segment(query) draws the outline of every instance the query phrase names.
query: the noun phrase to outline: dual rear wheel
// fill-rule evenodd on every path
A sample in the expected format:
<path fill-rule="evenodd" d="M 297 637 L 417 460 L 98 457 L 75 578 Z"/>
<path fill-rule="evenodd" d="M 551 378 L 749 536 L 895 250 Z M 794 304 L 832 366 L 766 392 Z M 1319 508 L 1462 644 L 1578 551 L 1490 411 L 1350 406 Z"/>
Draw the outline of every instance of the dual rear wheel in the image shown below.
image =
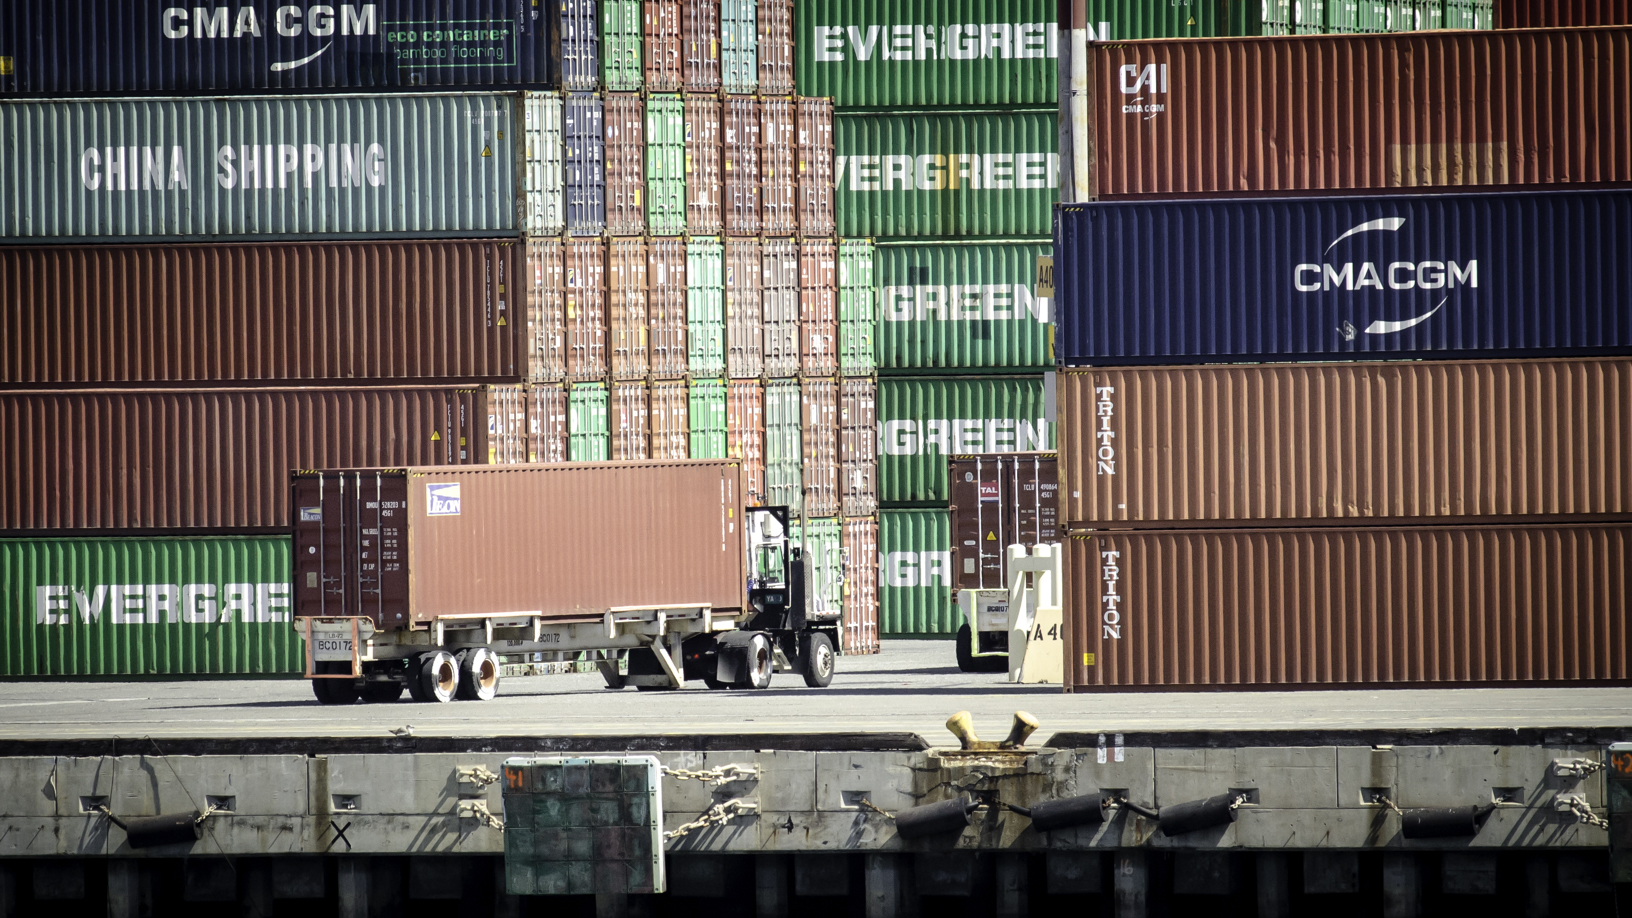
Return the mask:
<path fill-rule="evenodd" d="M 398 701 L 405 688 L 414 701 L 444 703 L 456 699 L 486 701 L 496 696 L 500 680 L 500 662 L 497 654 L 486 648 L 469 648 L 456 654 L 440 650 L 423 653 L 412 659 L 403 680 L 357 682 L 345 679 L 312 679 L 314 694 L 321 703 L 332 705 L 350 705 L 360 699 L 372 703 L 388 703 Z M 349 664 L 341 662 L 318 663 L 318 673 L 343 673 L 349 670 Z"/>

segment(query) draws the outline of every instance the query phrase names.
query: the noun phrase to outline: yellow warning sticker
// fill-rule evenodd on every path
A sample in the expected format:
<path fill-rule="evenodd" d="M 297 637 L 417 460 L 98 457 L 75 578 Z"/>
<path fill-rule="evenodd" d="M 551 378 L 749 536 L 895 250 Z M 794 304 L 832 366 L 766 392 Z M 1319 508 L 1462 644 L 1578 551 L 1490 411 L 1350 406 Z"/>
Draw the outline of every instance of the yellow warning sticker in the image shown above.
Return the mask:
<path fill-rule="evenodd" d="M 1095 653 L 1089 652 L 1085 652 L 1083 655 L 1083 662 L 1085 666 L 1092 666 L 1096 665 L 1096 657 Z"/>
<path fill-rule="evenodd" d="M 434 431 L 431 438 L 434 442 L 442 439 L 439 431 Z"/>
<path fill-rule="evenodd" d="M 492 154 L 490 146 L 484 145 L 481 155 L 483 157 L 487 157 L 491 158 Z"/>
<path fill-rule="evenodd" d="M 505 317 L 500 316 L 497 323 L 498 326 L 506 326 L 507 324 Z"/>
<path fill-rule="evenodd" d="M 996 541 L 995 531 L 989 531 L 986 537 L 986 541 Z"/>
<path fill-rule="evenodd" d="M 12 56 L 0 56 L 0 75 L 4 75 L 8 76 L 13 74 L 14 70 L 14 62 Z"/>

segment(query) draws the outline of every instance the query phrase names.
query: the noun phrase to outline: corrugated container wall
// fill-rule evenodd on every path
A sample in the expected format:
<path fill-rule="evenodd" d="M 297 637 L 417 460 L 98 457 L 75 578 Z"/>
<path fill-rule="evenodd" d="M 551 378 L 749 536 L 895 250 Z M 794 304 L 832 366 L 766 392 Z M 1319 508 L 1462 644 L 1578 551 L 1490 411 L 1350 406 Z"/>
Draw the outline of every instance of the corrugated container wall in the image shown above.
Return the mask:
<path fill-rule="evenodd" d="M 790 98 L 776 98 L 764 97 L 759 102 L 761 118 L 760 144 L 761 232 L 770 235 L 792 235 L 798 231 L 795 125 L 795 101 Z"/>
<path fill-rule="evenodd" d="M 514 313 L 522 264 L 520 245 L 506 241 L 459 242 L 0 248 L 0 300 L 8 304 L 0 318 L 0 385 L 261 383 L 294 381 L 427 380 L 503 382 L 518 378 L 523 326 Z"/>
<path fill-rule="evenodd" d="M 678 92 L 684 87 L 684 59 L 682 47 L 682 8 L 685 0 L 643 0 L 644 39 L 645 43 L 645 84 L 648 92 Z"/>
<path fill-rule="evenodd" d="M 29 539 L 0 539 L 0 583 L 5 583 L 4 607 L 11 611 L 0 621 L 0 675 L 11 679 L 32 677 L 197 676 L 216 674 L 280 674 L 300 671 L 303 647 L 289 624 L 292 607 L 290 539 L 284 535 L 271 537 Z"/>
<path fill-rule="evenodd" d="M 556 381 L 566 376 L 566 332 L 564 307 L 565 289 L 564 272 L 565 268 L 564 247 L 560 240 L 531 238 L 525 242 L 526 264 L 522 282 L 525 286 L 527 333 L 525 341 L 525 379 L 532 382 Z"/>
<path fill-rule="evenodd" d="M 612 385 L 609 422 L 611 441 L 611 460 L 616 461 L 648 460 L 650 456 L 649 392 L 645 382 L 617 382 Z"/>
<path fill-rule="evenodd" d="M 487 460 L 485 395 L 479 389 L 389 388 L 0 391 L 0 427 L 7 445 L 0 458 L 0 529 L 39 531 L 281 530 L 288 527 L 287 475 L 290 469 L 482 463 Z"/>
<path fill-rule="evenodd" d="M 723 203 L 725 232 L 735 235 L 755 235 L 760 233 L 762 225 L 761 142 L 760 101 L 754 98 L 728 97 L 723 104 Z"/>
<path fill-rule="evenodd" d="M 963 622 L 952 600 L 951 539 L 947 511 L 942 508 L 880 511 L 879 600 L 882 633 L 888 635 L 954 635 Z"/>
<path fill-rule="evenodd" d="M 487 418 L 487 464 L 515 464 L 528 462 L 528 417 L 526 389 L 522 384 L 509 385 L 494 385 L 485 387 Z"/>
<path fill-rule="evenodd" d="M 1050 112 L 964 114 L 841 114 L 836 118 L 835 137 L 838 231 L 844 237 L 921 236 L 1045 236 L 1050 230 L 1058 176 L 1056 117 Z"/>
<path fill-rule="evenodd" d="M 685 175 L 688 232 L 699 235 L 718 234 L 724 229 L 722 203 L 723 187 L 720 140 L 722 128 L 721 102 L 718 98 L 696 94 L 688 94 L 684 97 L 685 123 Z"/>
<path fill-rule="evenodd" d="M 1089 193 L 1098 198 L 1145 195 L 1405 190 L 1486 185 L 1537 185 L 1632 182 L 1632 149 L 1624 129 L 1632 115 L 1632 27 L 1475 33 L 1454 32 L 1302 38 L 1091 44 L 1093 164 Z M 1141 93 L 1142 103 L 1129 105 L 1128 89 Z"/>
<path fill-rule="evenodd" d="M 842 508 L 839 484 L 839 442 L 841 438 L 838 385 L 832 379 L 807 379 L 801 382 L 802 416 L 802 454 L 804 513 L 813 516 L 837 516 Z"/>
<path fill-rule="evenodd" d="M 555 463 L 568 461 L 568 410 L 566 389 L 562 383 L 527 386 L 528 436 L 528 461 L 538 463 Z"/>
<path fill-rule="evenodd" d="M 655 236 L 676 236 L 685 234 L 687 226 L 686 154 L 684 105 L 680 95 L 652 95 L 647 98 L 646 163 L 647 195 L 646 207 L 649 232 Z"/>
<path fill-rule="evenodd" d="M 846 376 L 871 376 L 877 372 L 877 291 L 874 280 L 875 248 L 871 240 L 842 240 L 839 244 L 839 263 L 838 352 L 840 373 Z"/>
<path fill-rule="evenodd" d="M 720 0 L 684 0 L 682 7 L 683 29 L 684 89 L 690 92 L 716 93 L 721 89 L 720 42 Z"/>
<path fill-rule="evenodd" d="M 566 352 L 566 377 L 577 380 L 592 380 L 604 378 L 608 374 L 606 287 L 605 269 L 606 243 L 599 239 L 571 239 L 565 245 L 565 268 L 564 309 Z"/>
<path fill-rule="evenodd" d="M 841 653 L 849 655 L 879 654 L 878 523 L 875 518 L 843 519 L 843 553 L 844 563 L 843 608 L 841 631 Z"/>
<path fill-rule="evenodd" d="M 1627 351 L 1632 348 L 1632 263 L 1625 257 L 1632 240 L 1632 194 L 1629 190 L 1282 200 L 1107 203 L 1062 206 L 1055 254 L 1058 289 L 1056 345 L 1064 365 L 1326 358 L 1462 357 Z M 1152 271 L 1151 252 L 1178 270 Z"/>
<path fill-rule="evenodd" d="M 757 92 L 759 67 L 757 51 L 759 26 L 757 20 L 758 0 L 720 0 L 721 82 L 726 93 L 749 94 Z"/>
<path fill-rule="evenodd" d="M 635 238 L 614 238 L 608 242 L 607 291 L 608 332 L 611 374 L 614 379 L 643 379 L 650 375 L 651 368 L 648 332 L 648 253 L 646 240 Z"/>
<path fill-rule="evenodd" d="M 1576 27 L 1632 24 L 1632 3 L 1627 0 L 1573 0 L 1569 2 L 1554 0 L 1497 0 L 1495 7 L 1495 28 L 1512 29 L 1558 27 Z"/>
<path fill-rule="evenodd" d="M 759 92 L 766 95 L 787 95 L 795 93 L 794 46 L 794 0 L 758 0 L 758 27 L 759 31 L 758 60 Z"/>
<path fill-rule="evenodd" d="M 1632 677 L 1627 626 L 1628 540 L 1632 525 L 1607 525 L 1096 533 L 1067 539 L 1066 684 L 1068 691 L 1120 687 L 1205 688 L 1623 682 Z"/>
<path fill-rule="evenodd" d="M 593 91 L 599 88 L 600 67 L 599 26 L 597 19 L 597 0 L 558 0 L 561 17 L 560 53 L 562 65 L 562 88 L 568 91 Z"/>
<path fill-rule="evenodd" d="M 871 378 L 845 378 L 840 381 L 839 404 L 840 443 L 839 447 L 841 512 L 846 516 L 856 517 L 874 515 L 878 506 L 878 475 L 877 381 Z"/>
<path fill-rule="evenodd" d="M 1465 521 L 1469 518 L 1606 514 L 1632 515 L 1632 358 L 1571 360 L 1305 364 L 1077 371 L 1060 376 L 1061 454 L 1069 483 L 1065 519 L 1080 528 L 1209 526 L 1295 521 Z"/>
<path fill-rule="evenodd" d="M 764 386 L 757 380 L 732 380 L 728 382 L 727 403 L 727 457 L 741 462 L 743 471 L 743 487 L 745 503 L 750 506 L 763 506 L 767 503 L 765 447 Z"/>
<path fill-rule="evenodd" d="M 688 393 L 688 427 L 689 457 L 695 459 L 725 459 L 728 455 L 727 389 L 725 380 L 704 379 L 691 381 Z"/>
<path fill-rule="evenodd" d="M 838 372 L 838 283 L 837 250 L 834 243 L 807 240 L 799 242 L 801 371 L 806 375 L 831 376 Z"/>
<path fill-rule="evenodd" d="M 606 229 L 606 195 L 604 117 L 604 102 L 598 95 L 568 94 L 564 106 L 564 192 L 566 199 L 567 229 L 572 235 L 598 236 Z"/>
<path fill-rule="evenodd" d="M 1051 0 L 966 0 L 950 3 L 917 0 L 885 4 L 870 0 L 802 0 L 796 4 L 798 90 L 801 95 L 831 97 L 840 108 L 878 107 L 1055 105 L 1057 73 L 1056 3 Z"/>
<path fill-rule="evenodd" d="M 961 368 L 1021 368 L 1043 370 L 1054 365 L 1050 344 L 1051 300 L 1036 295 L 1037 258 L 1053 254 L 1050 245 L 948 244 L 879 246 L 876 257 L 880 295 L 880 366 L 882 370 L 943 371 Z"/>
<path fill-rule="evenodd" d="M 610 400 L 607 384 L 603 382 L 579 382 L 571 384 L 567 394 L 568 406 L 568 459 L 572 462 L 599 462 L 609 460 L 611 447 Z"/>
<path fill-rule="evenodd" d="M 0 104 L 0 133 L 9 164 L 7 180 L 0 188 L 0 237 L 8 242 L 139 241 L 209 236 L 211 241 L 298 235 L 308 237 L 504 236 L 518 229 L 515 94 L 376 95 L 372 96 L 62 101 L 7 101 Z"/>
<path fill-rule="evenodd" d="M 766 504 L 786 506 L 796 513 L 803 507 L 802 432 L 803 411 L 799 382 L 795 380 L 771 380 L 765 384 L 764 399 L 766 480 Z"/>
<path fill-rule="evenodd" d="M 720 238 L 691 238 L 686 242 L 687 274 L 688 373 L 697 376 L 718 377 L 725 373 L 725 331 L 723 247 Z"/>
<path fill-rule="evenodd" d="M 951 455 L 968 453 L 1054 451 L 1056 426 L 1046 413 L 1042 376 L 1024 377 L 941 378 L 885 377 L 879 379 L 878 411 L 882 454 L 879 461 L 879 498 L 882 503 L 911 502 L 945 504 L 948 499 L 947 460 Z"/>
<path fill-rule="evenodd" d="M 560 235 L 565 229 L 563 112 L 563 100 L 558 94 L 523 93 L 524 127 L 522 169 L 523 204 L 522 230 L 528 236 Z"/>
<path fill-rule="evenodd" d="M 642 58 L 643 21 L 641 0 L 598 0 L 601 25 L 600 44 L 601 88 L 609 92 L 639 92 L 643 87 L 644 64 Z"/>
<path fill-rule="evenodd" d="M 604 98 L 605 208 L 606 231 L 612 235 L 640 235 L 646 232 L 644 197 L 647 144 L 645 134 L 646 122 L 644 100 L 637 94 L 607 93 Z"/>
<path fill-rule="evenodd" d="M 688 335 L 688 300 L 686 243 L 680 239 L 653 239 L 648 241 L 648 270 L 647 315 L 650 328 L 649 350 L 652 375 L 657 378 L 677 378 L 686 375 L 689 356 Z"/>
<path fill-rule="evenodd" d="M 684 381 L 653 382 L 650 392 L 651 458 L 658 460 L 686 459 L 689 455 L 688 406 L 689 398 L 688 387 Z"/>
<path fill-rule="evenodd" d="M 1046 453 L 956 455 L 949 462 L 950 490 L 950 523 L 953 579 L 956 589 L 1008 589 L 1008 546 L 1017 544 L 1031 546 L 1059 542 L 1064 534 L 1060 512 L 1058 462 L 1055 455 Z"/>
<path fill-rule="evenodd" d="M 799 233 L 811 237 L 831 237 L 836 229 L 834 172 L 833 105 L 830 99 L 798 97 L 796 101 L 797 137 L 797 201 Z"/>
<path fill-rule="evenodd" d="M 87 93 L 216 95 L 243 92 L 407 90 L 424 87 L 468 87 L 555 88 L 559 79 L 552 51 L 559 25 L 526 0 L 397 0 L 389 5 L 348 3 L 273 11 L 274 3 L 234 6 L 229 14 L 213 7 L 179 7 L 166 0 L 14 0 L 0 12 L 0 46 L 8 64 L 0 75 L 0 94 L 74 95 Z M 400 23 L 458 22 L 459 30 L 403 30 Z"/>
<path fill-rule="evenodd" d="M 799 245 L 791 240 L 767 239 L 763 245 L 763 267 L 761 292 L 765 373 L 774 377 L 789 377 L 799 374 L 801 361 Z"/>
<path fill-rule="evenodd" d="M 757 378 L 764 374 L 764 330 L 761 300 L 762 250 L 760 240 L 752 238 L 727 237 L 724 244 L 724 287 L 726 320 L 727 374 L 734 378 Z"/>

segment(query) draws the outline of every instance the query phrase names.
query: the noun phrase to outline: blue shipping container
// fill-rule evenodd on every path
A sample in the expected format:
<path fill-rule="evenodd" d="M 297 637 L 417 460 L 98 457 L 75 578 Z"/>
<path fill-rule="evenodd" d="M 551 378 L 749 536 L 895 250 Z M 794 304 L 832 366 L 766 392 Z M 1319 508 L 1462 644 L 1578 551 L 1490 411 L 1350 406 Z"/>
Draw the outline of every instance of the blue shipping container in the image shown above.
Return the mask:
<path fill-rule="evenodd" d="M 0 94 L 159 93 L 207 94 L 268 91 L 494 87 L 544 89 L 559 85 L 552 63 L 557 24 L 532 0 L 405 0 L 294 5 L 266 0 L 184 5 L 166 0 L 11 0 L 0 7 Z"/>
<path fill-rule="evenodd" d="M 567 94 L 565 102 L 563 128 L 565 152 L 565 190 L 567 201 L 567 227 L 570 235 L 600 235 L 605 229 L 605 149 L 603 128 L 604 116 L 603 99 L 597 94 Z"/>
<path fill-rule="evenodd" d="M 600 72 L 599 25 L 596 0 L 559 0 L 561 13 L 561 38 L 562 88 L 569 91 L 592 91 L 599 88 Z"/>
<path fill-rule="evenodd" d="M 1055 211 L 1057 349 L 1062 365 L 1420 357 L 1527 356 L 1628 352 L 1632 342 L 1632 190 L 1260 200 L 1182 200 L 1064 205 Z"/>

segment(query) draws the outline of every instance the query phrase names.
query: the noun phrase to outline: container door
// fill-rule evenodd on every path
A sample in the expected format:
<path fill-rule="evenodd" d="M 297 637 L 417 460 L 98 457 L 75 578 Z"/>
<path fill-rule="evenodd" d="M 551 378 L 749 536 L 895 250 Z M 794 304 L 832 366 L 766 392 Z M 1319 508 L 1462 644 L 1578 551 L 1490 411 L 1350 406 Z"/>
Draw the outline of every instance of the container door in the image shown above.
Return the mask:
<path fill-rule="evenodd" d="M 691 375 L 713 377 L 724 376 L 725 369 L 723 247 L 718 238 L 691 239 L 687 244 L 687 273 L 688 371 Z"/>

